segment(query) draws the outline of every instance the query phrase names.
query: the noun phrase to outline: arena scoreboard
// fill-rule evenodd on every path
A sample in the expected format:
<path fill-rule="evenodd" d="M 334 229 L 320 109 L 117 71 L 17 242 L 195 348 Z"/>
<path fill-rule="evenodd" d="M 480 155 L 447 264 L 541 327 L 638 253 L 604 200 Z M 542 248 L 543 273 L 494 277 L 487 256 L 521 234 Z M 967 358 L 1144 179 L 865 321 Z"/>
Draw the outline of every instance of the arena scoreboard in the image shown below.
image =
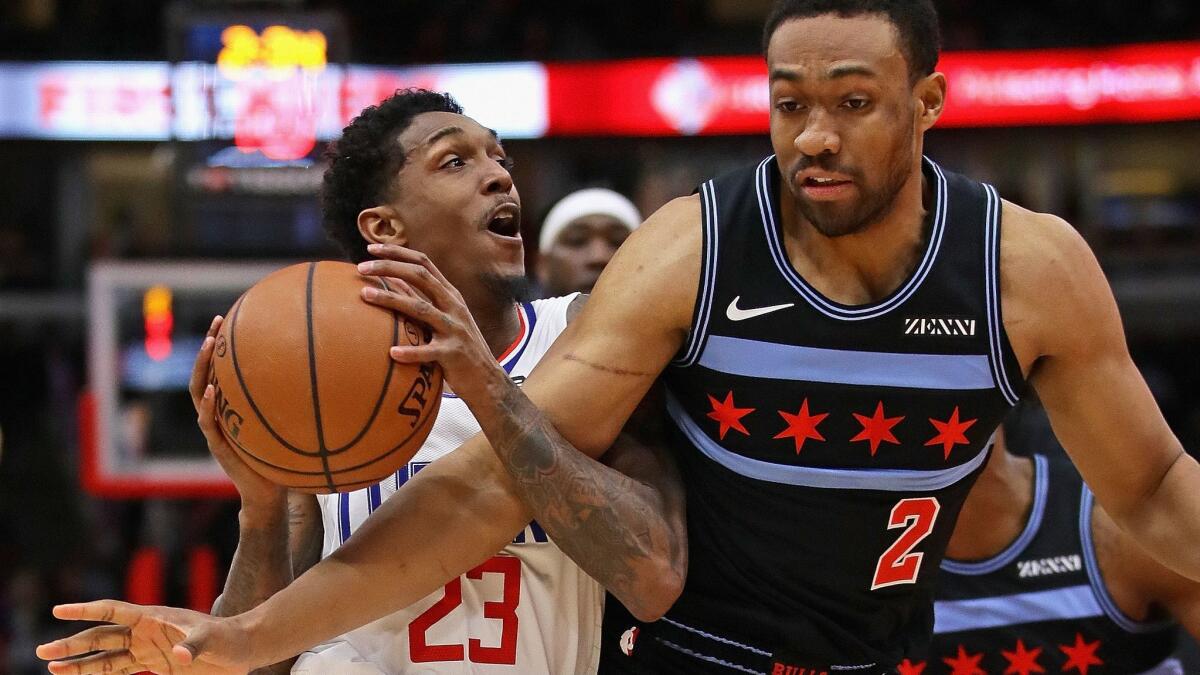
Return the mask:
<path fill-rule="evenodd" d="M 172 244 L 176 254 L 228 257 L 316 256 L 332 251 L 322 231 L 316 197 L 324 167 L 320 158 L 329 129 L 342 127 L 323 102 L 337 97 L 349 46 L 341 16 L 332 12 L 279 12 L 197 11 L 179 5 L 169 11 L 167 22 L 173 116 L 170 133 L 175 146 L 174 183 L 177 226 Z"/>

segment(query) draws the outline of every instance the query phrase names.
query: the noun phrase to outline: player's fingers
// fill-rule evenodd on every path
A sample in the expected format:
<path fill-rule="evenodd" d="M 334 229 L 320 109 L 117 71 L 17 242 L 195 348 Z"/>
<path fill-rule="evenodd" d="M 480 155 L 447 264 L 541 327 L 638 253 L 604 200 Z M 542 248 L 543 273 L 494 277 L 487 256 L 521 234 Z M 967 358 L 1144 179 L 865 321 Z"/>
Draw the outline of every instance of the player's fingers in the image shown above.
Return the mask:
<path fill-rule="evenodd" d="M 391 347 L 389 350 L 389 356 L 398 363 L 425 363 L 441 361 L 445 353 L 441 350 L 429 345 L 423 345 L 421 346 L 405 346 Z"/>
<path fill-rule="evenodd" d="M 121 651 L 130 649 L 132 641 L 129 628 L 121 625 L 106 625 L 90 628 L 72 636 L 39 646 L 35 652 L 38 657 L 45 660 L 60 659 L 96 651 Z"/>
<path fill-rule="evenodd" d="M 440 308 L 451 309 L 457 303 L 461 303 L 459 294 L 452 286 L 437 277 L 427 268 L 417 263 L 388 260 L 374 260 L 360 263 L 358 267 L 360 273 L 376 276 L 383 276 L 399 278 L 421 292 Z"/>
<path fill-rule="evenodd" d="M 80 659 L 68 661 L 53 661 L 48 664 L 48 670 L 56 675 L 85 675 L 100 674 L 109 675 L 114 672 L 124 670 L 138 665 L 130 652 L 126 651 L 107 652 Z"/>
<path fill-rule="evenodd" d="M 190 377 L 188 387 L 194 405 L 199 411 L 199 403 L 208 380 L 211 356 L 215 342 L 215 338 L 211 336 L 206 336 L 197 354 Z"/>
<path fill-rule="evenodd" d="M 55 606 L 52 611 L 53 615 L 57 618 L 67 620 L 100 621 L 127 625 L 131 625 L 137 622 L 143 612 L 139 606 L 119 601 L 107 599 L 83 603 L 64 604 Z"/>
<path fill-rule="evenodd" d="M 413 287 L 403 280 L 398 278 L 381 278 L 384 288 L 389 291 L 421 297 L 420 295 Z"/>
<path fill-rule="evenodd" d="M 368 251 L 380 257 L 412 263 L 425 268 L 442 284 L 453 289 L 453 286 L 441 272 L 427 254 L 416 250 L 401 246 L 381 244 L 373 244 L 368 246 Z M 375 252 L 372 247 L 379 247 Z"/>
<path fill-rule="evenodd" d="M 203 390 L 197 408 L 197 422 L 209 443 L 210 447 L 215 443 L 223 440 L 216 416 L 215 385 L 207 384 Z"/>
<path fill-rule="evenodd" d="M 449 317 L 432 303 L 419 297 L 412 295 L 386 291 L 372 287 L 363 287 L 361 293 L 364 300 L 370 303 L 402 314 L 425 324 L 437 333 L 446 334 L 451 327 Z"/>

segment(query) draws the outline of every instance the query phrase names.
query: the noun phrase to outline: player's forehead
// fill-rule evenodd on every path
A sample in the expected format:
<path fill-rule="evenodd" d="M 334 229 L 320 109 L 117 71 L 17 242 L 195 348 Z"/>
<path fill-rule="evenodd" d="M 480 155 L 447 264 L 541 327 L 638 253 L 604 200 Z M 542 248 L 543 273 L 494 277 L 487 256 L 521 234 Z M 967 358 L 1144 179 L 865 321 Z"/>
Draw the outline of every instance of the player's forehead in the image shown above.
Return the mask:
<path fill-rule="evenodd" d="M 825 80 L 841 75 L 871 73 L 879 77 L 891 77 L 900 72 L 907 72 L 907 64 L 896 27 L 884 14 L 866 14 L 850 17 L 827 14 L 785 21 L 777 28 L 768 45 L 767 56 L 768 68 L 772 79 Z"/>
<path fill-rule="evenodd" d="M 494 131 L 480 124 L 469 116 L 443 111 L 431 111 L 416 115 L 406 129 L 399 135 L 398 140 L 405 153 L 409 154 L 434 145 L 444 139 L 458 139 L 463 141 L 485 145 L 499 144 L 498 137 Z"/>
<path fill-rule="evenodd" d="M 612 215 L 599 213 L 580 216 L 573 220 L 564 228 L 564 232 L 602 234 L 611 229 L 619 229 L 628 230 L 628 226 Z"/>

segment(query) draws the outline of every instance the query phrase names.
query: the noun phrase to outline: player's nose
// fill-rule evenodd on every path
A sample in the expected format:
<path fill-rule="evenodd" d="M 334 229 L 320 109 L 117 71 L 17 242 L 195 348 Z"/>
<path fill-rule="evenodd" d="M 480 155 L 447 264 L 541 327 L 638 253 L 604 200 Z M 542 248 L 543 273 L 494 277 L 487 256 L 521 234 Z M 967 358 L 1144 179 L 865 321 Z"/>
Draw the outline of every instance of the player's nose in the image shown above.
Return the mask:
<path fill-rule="evenodd" d="M 824 154 L 837 154 L 840 150 L 840 136 L 837 131 L 830 116 L 820 111 L 814 110 L 808 117 L 804 128 L 794 141 L 794 145 L 797 150 L 811 157 L 815 157 Z"/>
<path fill-rule="evenodd" d="M 508 170 L 497 163 L 490 168 L 484 180 L 483 185 L 484 193 L 489 194 L 508 193 L 512 191 L 514 184 L 512 177 Z"/>

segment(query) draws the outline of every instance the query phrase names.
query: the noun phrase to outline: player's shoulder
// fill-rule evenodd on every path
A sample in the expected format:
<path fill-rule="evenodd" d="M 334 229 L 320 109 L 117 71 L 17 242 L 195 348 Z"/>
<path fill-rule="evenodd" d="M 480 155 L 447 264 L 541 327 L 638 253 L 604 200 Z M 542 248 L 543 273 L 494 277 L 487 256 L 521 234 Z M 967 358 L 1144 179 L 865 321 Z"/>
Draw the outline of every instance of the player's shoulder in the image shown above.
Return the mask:
<path fill-rule="evenodd" d="M 1072 225 L 1062 218 L 1053 214 L 1036 212 L 1005 200 L 1002 207 L 1001 252 L 1002 273 L 1010 278 L 1018 271 L 1025 277 L 1064 271 L 1062 266 L 1066 265 L 1069 272 L 1071 264 L 1083 260 L 1094 260 L 1091 250 L 1081 234 Z"/>
<path fill-rule="evenodd" d="M 621 249 L 633 249 L 648 252 L 658 251 L 660 253 L 685 252 L 694 248 L 698 253 L 702 233 L 701 220 L 701 201 L 699 195 L 694 194 L 672 199 L 650 215 L 641 226 L 630 235 Z"/>
<path fill-rule="evenodd" d="M 1098 322 L 1109 320 L 1108 306 L 1111 302 L 1111 293 L 1099 264 L 1083 236 L 1067 221 L 1052 214 L 1040 213 L 1004 200 L 1002 207 L 1002 221 L 1000 247 L 1000 280 L 1005 324 L 1011 337 L 1026 335 L 1035 355 L 1040 355 L 1055 351 L 1049 343 L 1056 341 L 1064 321 L 1092 327 L 1100 335 Z"/>
<path fill-rule="evenodd" d="M 532 324 L 530 339 L 535 342 L 539 342 L 541 337 L 545 337 L 552 341 L 561 333 L 577 311 L 574 307 L 578 303 L 578 299 L 586 295 L 576 292 L 561 296 L 556 296 L 534 300 L 529 303 L 533 314 L 528 318 Z"/>
<path fill-rule="evenodd" d="M 695 194 L 671 200 L 650 215 L 643 224 L 628 237 L 610 263 L 610 269 L 615 269 L 619 277 L 636 277 L 648 274 L 664 279 L 675 279 L 684 283 L 691 277 L 698 277 L 702 243 L 701 203 L 699 196 Z"/>
<path fill-rule="evenodd" d="M 1095 257 L 1082 235 L 1067 221 L 1053 214 L 1035 212 L 1005 200 L 1003 204 L 1000 249 L 1000 276 L 1006 296 L 1012 294 L 1027 295 L 1048 301 L 1067 300 L 1086 302 L 1096 294 L 1098 284 L 1106 284 Z"/>

